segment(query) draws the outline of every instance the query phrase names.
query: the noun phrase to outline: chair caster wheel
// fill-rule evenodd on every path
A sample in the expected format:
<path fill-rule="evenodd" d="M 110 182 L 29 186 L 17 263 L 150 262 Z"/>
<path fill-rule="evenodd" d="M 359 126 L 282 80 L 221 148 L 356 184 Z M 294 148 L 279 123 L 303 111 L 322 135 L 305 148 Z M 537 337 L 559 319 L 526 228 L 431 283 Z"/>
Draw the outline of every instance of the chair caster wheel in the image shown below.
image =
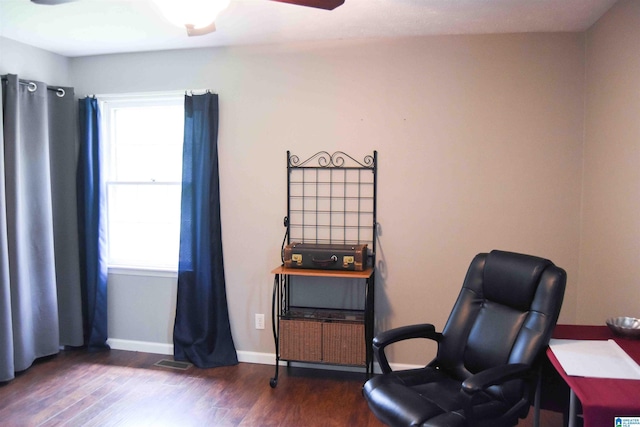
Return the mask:
<path fill-rule="evenodd" d="M 277 385 L 277 379 L 275 378 L 271 378 L 269 383 L 271 388 L 275 388 Z"/>

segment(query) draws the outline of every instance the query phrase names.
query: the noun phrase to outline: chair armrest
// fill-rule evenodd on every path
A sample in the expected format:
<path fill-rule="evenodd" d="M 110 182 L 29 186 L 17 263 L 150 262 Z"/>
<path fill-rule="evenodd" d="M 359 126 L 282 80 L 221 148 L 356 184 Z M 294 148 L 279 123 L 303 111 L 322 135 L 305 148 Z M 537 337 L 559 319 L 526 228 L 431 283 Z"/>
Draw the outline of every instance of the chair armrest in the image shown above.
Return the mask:
<path fill-rule="evenodd" d="M 413 325 L 405 326 L 385 331 L 377 335 L 373 340 L 373 352 L 380 365 L 382 372 L 387 373 L 392 372 L 384 351 L 387 346 L 393 343 L 409 339 L 422 338 L 435 340 L 439 342 L 443 334 L 435 331 L 434 325 L 430 324 Z"/>
<path fill-rule="evenodd" d="M 474 402 L 478 392 L 487 388 L 493 385 L 500 384 L 515 379 L 525 379 L 532 376 L 534 373 L 533 369 L 528 364 L 507 364 L 502 365 L 482 371 L 466 379 L 462 384 L 460 393 L 463 397 L 464 412 L 468 420 L 475 420 L 475 413 Z"/>
<path fill-rule="evenodd" d="M 521 364 L 509 364 L 497 366 L 480 372 L 466 379 L 462 384 L 462 390 L 469 394 L 473 394 L 485 389 L 493 385 L 500 384 L 513 379 L 525 379 L 532 375 L 533 371 L 529 365 L 520 363 Z"/>

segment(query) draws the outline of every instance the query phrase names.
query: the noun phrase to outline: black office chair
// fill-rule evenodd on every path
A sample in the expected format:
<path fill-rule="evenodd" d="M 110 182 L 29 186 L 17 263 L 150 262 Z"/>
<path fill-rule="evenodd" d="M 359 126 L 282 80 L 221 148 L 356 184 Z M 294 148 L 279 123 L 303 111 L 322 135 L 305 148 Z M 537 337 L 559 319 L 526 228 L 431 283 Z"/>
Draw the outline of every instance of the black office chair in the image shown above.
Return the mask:
<path fill-rule="evenodd" d="M 533 256 L 493 250 L 490 254 L 478 254 L 470 265 L 463 286 L 443 331 L 439 334 L 431 324 L 407 326 L 383 332 L 374 338 L 373 349 L 383 373 L 365 382 L 363 393 L 370 408 L 379 420 L 390 426 L 420 426 L 441 427 L 476 426 L 491 427 L 516 425 L 519 418 L 526 417 L 533 398 L 538 373 L 537 366 L 543 356 L 556 323 L 562 304 L 566 282 L 566 272 L 549 261 Z M 438 341 L 437 357 L 424 368 L 392 372 L 385 354 L 385 347 L 393 343 L 410 338 L 425 338 Z"/>

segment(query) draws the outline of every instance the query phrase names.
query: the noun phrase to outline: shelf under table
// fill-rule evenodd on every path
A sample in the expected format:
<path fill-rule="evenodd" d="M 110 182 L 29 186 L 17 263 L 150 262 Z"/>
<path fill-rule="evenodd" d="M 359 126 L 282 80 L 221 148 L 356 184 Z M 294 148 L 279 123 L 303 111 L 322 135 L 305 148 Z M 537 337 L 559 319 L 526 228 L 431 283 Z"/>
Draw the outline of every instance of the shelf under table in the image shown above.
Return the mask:
<path fill-rule="evenodd" d="M 363 323 L 365 319 L 365 311 L 356 309 L 344 309 L 320 308 L 293 306 L 282 314 L 281 318 L 292 320 L 312 320 L 328 322 L 354 322 Z"/>

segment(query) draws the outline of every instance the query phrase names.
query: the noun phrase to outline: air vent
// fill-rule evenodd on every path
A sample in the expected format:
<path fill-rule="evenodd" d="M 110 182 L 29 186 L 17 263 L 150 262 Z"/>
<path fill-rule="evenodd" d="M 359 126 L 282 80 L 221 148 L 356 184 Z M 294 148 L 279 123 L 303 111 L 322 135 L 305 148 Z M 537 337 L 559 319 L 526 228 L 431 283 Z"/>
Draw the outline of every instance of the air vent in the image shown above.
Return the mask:
<path fill-rule="evenodd" d="M 171 360 L 166 359 L 162 359 L 154 364 L 154 366 L 182 370 L 186 370 L 192 367 L 193 366 L 191 363 Z"/>

